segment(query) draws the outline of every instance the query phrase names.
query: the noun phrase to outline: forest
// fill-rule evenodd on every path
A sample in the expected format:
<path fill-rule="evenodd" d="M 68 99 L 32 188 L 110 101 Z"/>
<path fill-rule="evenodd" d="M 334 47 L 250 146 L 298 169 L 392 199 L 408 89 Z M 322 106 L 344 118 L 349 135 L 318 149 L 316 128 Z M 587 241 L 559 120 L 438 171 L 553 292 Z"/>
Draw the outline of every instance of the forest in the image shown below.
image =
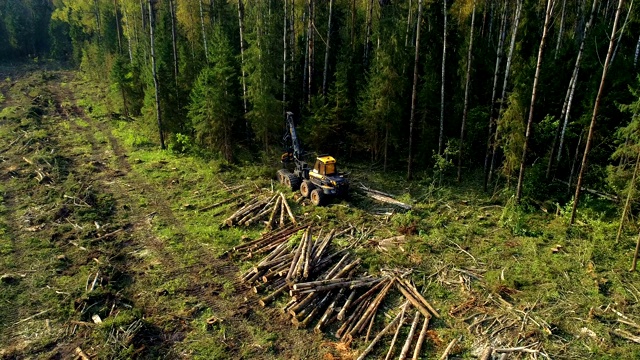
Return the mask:
<path fill-rule="evenodd" d="M 625 195 L 638 156 L 636 77 L 640 40 L 635 37 L 640 23 L 631 1 L 516 0 L 405 1 L 371 0 L 287 1 L 273 0 L 239 1 L 175 0 L 151 1 L 103 0 L 5 1 L 0 10 L 0 55 L 6 62 L 28 57 L 56 58 L 78 66 L 94 81 L 110 85 L 112 110 L 123 117 L 138 116 L 155 135 L 160 146 L 182 151 L 193 146 L 233 162 L 279 151 L 285 111 L 295 112 L 306 149 L 366 161 L 378 168 L 405 172 L 408 179 L 418 172 L 440 168 L 459 181 L 463 177 L 483 178 L 484 188 L 514 188 L 517 198 L 534 195 L 555 179 L 620 197 Z"/>
<path fill-rule="evenodd" d="M 637 282 L 640 146 L 640 12 L 633 0 L 0 0 L 0 304 L 0 354 L 0 358 L 50 358 L 339 359 L 392 358 L 425 357 L 498 359 L 551 358 L 637 359 L 640 355 L 640 292 Z M 332 155 L 350 183 L 349 194 L 316 207 L 312 197 L 274 180 L 288 145 L 286 115 L 292 112 L 305 157 Z"/>

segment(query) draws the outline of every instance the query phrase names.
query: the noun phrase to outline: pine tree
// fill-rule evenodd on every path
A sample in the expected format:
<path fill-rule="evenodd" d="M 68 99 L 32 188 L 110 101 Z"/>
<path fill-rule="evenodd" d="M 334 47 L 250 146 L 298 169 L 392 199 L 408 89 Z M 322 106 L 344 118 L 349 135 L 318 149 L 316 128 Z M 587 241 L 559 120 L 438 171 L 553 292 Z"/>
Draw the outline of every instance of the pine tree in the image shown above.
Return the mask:
<path fill-rule="evenodd" d="M 188 114 L 192 124 L 197 141 L 202 145 L 219 151 L 225 160 L 229 162 L 233 160 L 233 130 L 240 113 L 238 103 L 239 88 L 237 83 L 238 75 L 234 65 L 234 55 L 229 42 L 218 25 L 213 35 L 209 57 L 210 65 L 204 68 L 199 75 L 191 93 L 191 101 Z"/>

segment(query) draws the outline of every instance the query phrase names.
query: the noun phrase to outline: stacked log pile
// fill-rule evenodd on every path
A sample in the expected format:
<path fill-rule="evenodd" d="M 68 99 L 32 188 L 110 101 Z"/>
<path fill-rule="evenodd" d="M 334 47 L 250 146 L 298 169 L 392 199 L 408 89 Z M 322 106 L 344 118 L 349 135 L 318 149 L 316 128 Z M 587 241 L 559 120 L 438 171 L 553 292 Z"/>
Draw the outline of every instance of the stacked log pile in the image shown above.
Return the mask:
<path fill-rule="evenodd" d="M 290 226 L 275 232 L 269 233 L 257 240 L 251 241 L 234 248 L 233 252 L 246 253 L 248 258 L 259 254 L 266 254 L 258 263 L 242 275 L 242 281 L 260 295 L 259 304 L 263 307 L 278 301 L 285 305 L 280 309 L 296 328 L 311 328 L 318 333 L 331 329 L 336 337 L 346 342 L 358 337 L 364 337 L 367 343 L 377 322 L 384 322 L 385 316 L 378 316 L 384 307 L 402 297 L 406 300 L 401 313 L 374 338 L 360 358 L 367 356 L 390 329 L 395 328 L 396 332 L 389 349 L 390 355 L 404 323 L 404 314 L 411 307 L 415 312 L 409 333 L 402 349 L 405 358 L 412 348 L 416 359 L 423 345 L 430 319 L 441 316 L 408 280 L 394 274 L 375 276 L 362 272 L 360 268 L 361 259 L 355 257 L 346 249 L 338 249 L 332 241 L 344 233 L 333 230 L 322 236 L 322 230 L 314 237 L 310 226 L 302 227 Z M 300 240 L 297 244 L 290 240 L 291 236 L 298 231 L 303 231 Z M 417 329 L 421 318 L 423 327 Z"/>
<path fill-rule="evenodd" d="M 282 192 L 279 192 L 269 198 L 259 197 L 247 202 L 236 211 L 232 215 L 225 219 L 224 224 L 229 227 L 242 225 L 247 226 L 257 223 L 266 219 L 265 225 L 268 231 L 276 227 L 284 228 L 287 222 L 297 225 L 296 220 L 286 199 Z"/>

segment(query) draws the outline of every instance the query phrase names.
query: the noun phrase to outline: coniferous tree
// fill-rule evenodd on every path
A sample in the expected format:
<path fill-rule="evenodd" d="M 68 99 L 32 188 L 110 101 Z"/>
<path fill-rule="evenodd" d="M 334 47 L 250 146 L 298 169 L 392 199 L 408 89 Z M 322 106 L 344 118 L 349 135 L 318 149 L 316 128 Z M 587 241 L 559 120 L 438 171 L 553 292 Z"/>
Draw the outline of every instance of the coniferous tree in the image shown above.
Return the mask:
<path fill-rule="evenodd" d="M 234 65 L 234 57 L 230 43 L 223 33 L 220 27 L 216 26 L 209 55 L 210 65 L 204 68 L 199 75 L 191 93 L 191 102 L 189 106 L 189 114 L 196 138 L 200 144 L 219 151 L 226 161 L 233 161 L 233 130 L 240 114 L 238 106 L 238 85 L 235 81 L 238 77 Z"/>

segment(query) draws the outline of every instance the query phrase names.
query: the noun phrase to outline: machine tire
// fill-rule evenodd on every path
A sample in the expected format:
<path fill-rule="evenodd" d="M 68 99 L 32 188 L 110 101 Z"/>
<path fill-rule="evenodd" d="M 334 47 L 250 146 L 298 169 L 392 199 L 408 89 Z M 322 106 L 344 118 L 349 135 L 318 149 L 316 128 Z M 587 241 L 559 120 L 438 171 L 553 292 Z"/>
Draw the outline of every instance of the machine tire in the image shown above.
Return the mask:
<path fill-rule="evenodd" d="M 285 179 L 287 176 L 292 174 L 287 170 L 285 169 L 281 169 L 277 171 L 277 179 L 280 183 L 284 185 L 285 183 Z"/>
<path fill-rule="evenodd" d="M 301 185 L 300 186 L 300 191 L 302 196 L 308 199 L 311 193 L 315 188 L 315 187 L 311 181 L 307 180 L 303 180 Z"/>
<path fill-rule="evenodd" d="M 295 175 L 290 173 L 285 178 L 285 185 L 291 189 L 293 191 L 297 191 L 300 187 L 300 179 L 296 176 Z"/>
<path fill-rule="evenodd" d="M 324 202 L 324 194 L 321 189 L 315 189 L 311 191 L 310 198 L 310 199 L 313 205 L 318 206 L 322 206 Z"/>

